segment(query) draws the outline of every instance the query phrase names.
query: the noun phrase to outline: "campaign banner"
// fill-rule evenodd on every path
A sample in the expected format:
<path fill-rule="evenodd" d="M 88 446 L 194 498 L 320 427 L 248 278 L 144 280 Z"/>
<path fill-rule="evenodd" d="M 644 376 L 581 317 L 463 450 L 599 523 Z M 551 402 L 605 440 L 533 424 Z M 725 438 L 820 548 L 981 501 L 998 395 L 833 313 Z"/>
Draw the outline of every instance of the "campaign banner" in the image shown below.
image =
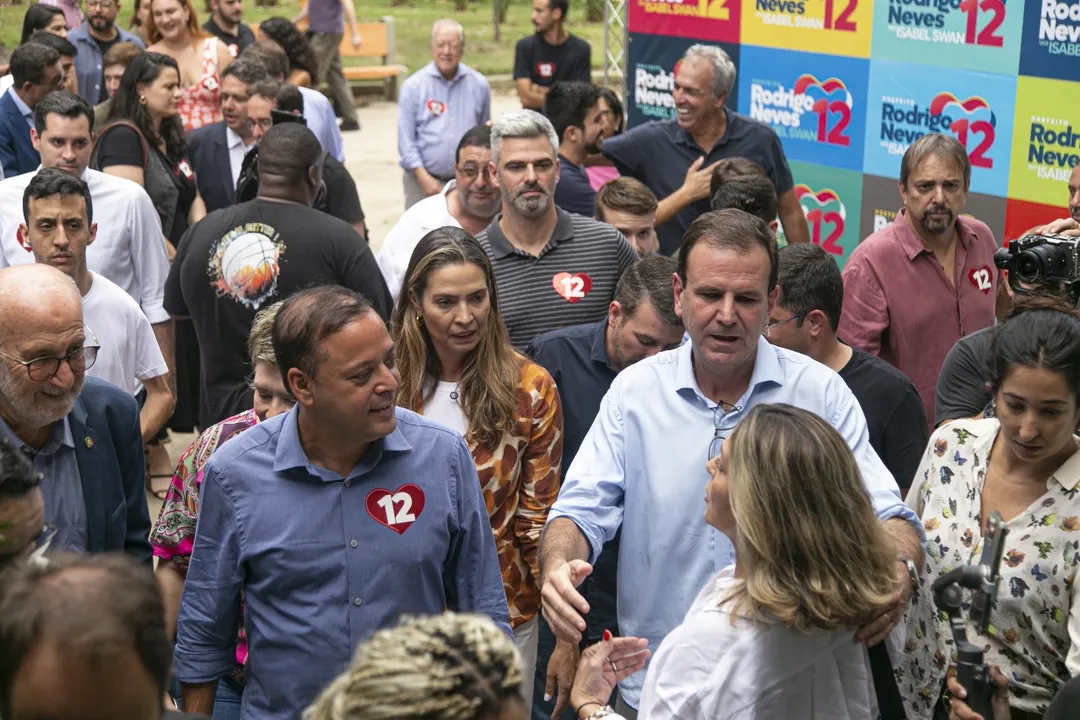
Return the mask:
<path fill-rule="evenodd" d="M 863 163 L 869 60 L 784 51 L 744 45 L 741 54 L 742 70 L 739 74 L 739 112 L 770 126 L 779 136 L 788 159 L 861 171 Z"/>
<path fill-rule="evenodd" d="M 1064 204 L 1060 206 L 1047 205 L 1020 200 L 1008 199 L 1006 204 L 1003 242 L 1019 239 L 1029 230 L 1056 220 L 1068 217 L 1069 213 L 1068 207 Z"/>
<path fill-rule="evenodd" d="M 894 221 L 903 204 L 897 179 L 893 178 L 865 175 L 863 179 L 860 232 L 860 236 L 862 240 L 885 228 Z M 1003 242 L 1006 214 L 1006 205 L 1001 198 L 977 193 L 969 193 L 962 214 L 980 220 L 988 225 L 999 245 Z"/>
<path fill-rule="evenodd" d="M 1016 75 L 1021 49 L 1025 0 L 906 0 L 879 0 L 875 3 L 873 26 L 873 54 L 875 59 L 934 64 L 947 67 Z M 1040 0 L 1027 0 L 1028 8 Z"/>
<path fill-rule="evenodd" d="M 647 33 L 667 36 L 689 38 L 702 42 L 738 43 L 740 27 L 740 0 L 628 0 L 628 30 L 632 33 Z"/>
<path fill-rule="evenodd" d="M 1008 197 L 1036 203 L 1053 205 L 1066 200 L 1069 177 L 1080 162 L 1080 84 L 1056 80 L 1021 76 L 1018 80 Z"/>
<path fill-rule="evenodd" d="M 644 122 L 669 119 L 675 116 L 673 94 L 675 69 L 687 49 L 698 41 L 690 39 L 631 34 L 627 68 L 627 95 L 628 127 L 633 127 Z M 711 43 L 724 49 L 738 68 L 740 60 L 740 46 L 723 43 Z M 737 83 L 728 98 L 726 106 L 737 110 L 739 93 Z"/>
<path fill-rule="evenodd" d="M 1024 17 L 1019 67 L 1020 74 L 1024 75 L 1074 81 L 1080 81 L 1080 0 L 1027 0 Z"/>
<path fill-rule="evenodd" d="M 741 42 L 759 46 L 864 58 L 870 56 L 872 15 L 872 0 L 742 0 Z"/>
<path fill-rule="evenodd" d="M 1010 185 L 1009 165 L 1016 86 L 1016 79 L 1005 76 L 885 61 L 871 60 L 869 81 L 867 122 L 863 170 L 868 174 L 898 178 L 902 155 L 917 138 L 932 132 L 951 133 L 966 147 L 972 167 L 971 191 L 1004 197 Z"/>
<path fill-rule="evenodd" d="M 792 161 L 790 165 L 795 184 L 795 193 L 806 217 L 811 241 L 819 245 L 835 258 L 841 270 L 860 239 L 859 228 L 863 175 L 858 172 L 808 163 Z M 778 239 L 786 244 L 781 230 Z"/>

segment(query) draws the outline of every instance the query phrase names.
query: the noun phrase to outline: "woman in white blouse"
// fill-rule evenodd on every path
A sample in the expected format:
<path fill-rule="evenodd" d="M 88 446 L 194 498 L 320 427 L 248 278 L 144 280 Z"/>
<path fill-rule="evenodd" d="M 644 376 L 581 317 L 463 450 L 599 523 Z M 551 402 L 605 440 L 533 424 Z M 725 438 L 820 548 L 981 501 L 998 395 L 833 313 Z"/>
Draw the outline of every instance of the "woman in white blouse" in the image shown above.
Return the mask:
<path fill-rule="evenodd" d="M 756 406 L 724 443 L 720 454 L 709 463 L 710 481 L 706 489 L 706 521 L 730 538 L 736 550 L 736 564 L 718 573 L 701 591 L 682 624 L 664 639 L 648 669 L 637 717 L 649 720 L 683 720 L 831 718 L 852 720 L 876 717 L 877 706 L 865 646 L 854 639 L 854 628 L 886 611 L 893 601 L 896 548 L 874 513 L 850 449 L 838 432 L 818 416 L 786 404 Z M 586 691 L 593 674 L 580 672 L 570 699 L 580 718 L 600 717 L 596 703 L 607 701 Z"/>

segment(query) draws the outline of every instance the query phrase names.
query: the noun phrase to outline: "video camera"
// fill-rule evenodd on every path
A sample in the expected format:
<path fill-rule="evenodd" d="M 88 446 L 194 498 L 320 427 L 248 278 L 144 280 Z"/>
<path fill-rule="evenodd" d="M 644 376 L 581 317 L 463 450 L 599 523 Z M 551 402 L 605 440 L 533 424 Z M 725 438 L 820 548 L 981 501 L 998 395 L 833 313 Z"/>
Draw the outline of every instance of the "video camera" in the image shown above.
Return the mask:
<path fill-rule="evenodd" d="M 1015 291 L 1022 289 L 1019 284 L 1049 286 L 1069 285 L 1080 281 L 1080 238 L 1052 235 L 1041 235 L 1031 234 L 1008 243 L 1008 247 L 997 249 L 994 258 L 997 268 L 1007 271 L 1010 286 Z"/>

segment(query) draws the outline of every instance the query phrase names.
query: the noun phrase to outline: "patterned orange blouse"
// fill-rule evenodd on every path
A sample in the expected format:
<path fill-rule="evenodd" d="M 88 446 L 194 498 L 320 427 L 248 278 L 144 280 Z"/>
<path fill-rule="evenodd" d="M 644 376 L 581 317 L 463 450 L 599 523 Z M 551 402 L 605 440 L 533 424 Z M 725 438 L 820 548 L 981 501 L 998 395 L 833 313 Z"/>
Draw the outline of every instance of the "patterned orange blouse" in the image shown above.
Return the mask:
<path fill-rule="evenodd" d="M 559 395 L 554 381 L 545 369 L 520 355 L 521 381 L 517 394 L 517 406 L 513 430 L 505 433 L 497 446 L 481 446 L 474 441 L 468 443 L 477 469 L 497 548 L 512 627 L 517 627 L 535 617 L 540 605 L 538 556 L 540 536 L 560 488 L 563 435 L 563 419 Z"/>

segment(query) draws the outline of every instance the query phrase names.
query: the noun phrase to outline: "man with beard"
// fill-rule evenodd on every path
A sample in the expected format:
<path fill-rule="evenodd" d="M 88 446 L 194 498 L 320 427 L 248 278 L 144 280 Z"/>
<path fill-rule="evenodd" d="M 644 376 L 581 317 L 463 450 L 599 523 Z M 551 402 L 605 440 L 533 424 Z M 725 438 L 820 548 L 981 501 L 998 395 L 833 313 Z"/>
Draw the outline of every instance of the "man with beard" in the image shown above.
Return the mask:
<path fill-rule="evenodd" d="M 600 88 L 590 83 L 572 82 L 561 82 L 553 85 L 546 98 L 542 112 L 551 122 L 560 141 L 559 154 L 560 167 L 559 180 L 555 190 L 554 199 L 557 206 L 569 212 L 590 217 L 594 216 L 596 195 L 583 165 L 587 155 L 599 153 L 607 114 L 606 108 L 601 102 Z"/>
<path fill-rule="evenodd" d="M 513 346 L 522 351 L 535 336 L 567 326 L 599 321 L 605 316 L 622 272 L 637 260 L 637 253 L 621 234 L 611 226 L 581 215 L 572 215 L 554 205 L 553 196 L 560 172 L 558 135 L 547 118 L 528 109 L 503 116 L 493 123 L 491 138 L 492 159 L 489 165 L 493 184 L 501 190 L 502 210 L 477 238 L 491 257 L 496 279 L 499 302 Z"/>
<path fill-rule="evenodd" d="M 120 9 L 120 0 L 88 0 L 86 6 L 87 12 L 85 21 L 69 33 L 67 38 L 76 48 L 75 69 L 78 80 L 78 94 L 92 105 L 96 105 L 108 99 L 105 83 L 103 58 L 106 52 L 117 43 L 124 42 L 135 44 L 140 48 L 145 48 L 143 41 L 137 36 L 118 27 L 115 22 Z"/>
<path fill-rule="evenodd" d="M 0 434 L 29 456 L 41 478 L 45 525 L 57 530 L 51 548 L 79 552 L 125 552 L 149 566 L 152 561 L 148 538 L 150 523 L 144 488 L 144 457 L 137 402 L 130 394 L 110 384 L 85 375 L 99 352 L 84 324 L 79 290 L 72 279 L 53 267 L 39 264 L 0 269 Z"/>
<path fill-rule="evenodd" d="M 211 10 L 211 16 L 203 25 L 203 30 L 217 37 L 228 46 L 231 55 L 235 58 L 249 46 L 255 42 L 255 38 L 252 29 L 242 22 L 243 12 L 243 0 L 209 0 L 209 6 Z"/>
<path fill-rule="evenodd" d="M 454 178 L 435 196 L 423 199 L 408 210 L 388 233 L 376 257 L 378 264 L 392 296 L 397 298 L 413 251 L 421 239 L 430 231 L 440 227 L 451 226 L 461 227 L 476 236 L 488 226 L 500 206 L 501 197 L 492 184 L 489 166 L 491 158 L 491 128 L 484 123 L 470 129 L 462 137 L 456 149 L 454 164 Z"/>
<path fill-rule="evenodd" d="M 923 136 L 910 146 L 903 156 L 898 185 L 904 204 L 893 223 L 864 240 L 851 255 L 844 268 L 844 299 L 838 334 L 843 342 L 885 359 L 915 383 L 930 423 L 935 418 L 935 385 L 946 354 L 961 337 L 994 324 L 997 272 L 993 256 L 998 246 L 988 225 L 976 219 L 961 215 L 970 183 L 971 165 L 965 148 L 953 136 L 936 133 Z"/>
<path fill-rule="evenodd" d="M 568 0 L 532 0 L 531 21 L 535 30 L 534 34 L 521 39 L 516 43 L 513 79 L 523 108 L 540 110 L 547 94 L 554 83 L 562 81 L 590 82 L 591 76 L 591 48 L 588 42 L 571 34 L 565 27 L 569 4 Z"/>

